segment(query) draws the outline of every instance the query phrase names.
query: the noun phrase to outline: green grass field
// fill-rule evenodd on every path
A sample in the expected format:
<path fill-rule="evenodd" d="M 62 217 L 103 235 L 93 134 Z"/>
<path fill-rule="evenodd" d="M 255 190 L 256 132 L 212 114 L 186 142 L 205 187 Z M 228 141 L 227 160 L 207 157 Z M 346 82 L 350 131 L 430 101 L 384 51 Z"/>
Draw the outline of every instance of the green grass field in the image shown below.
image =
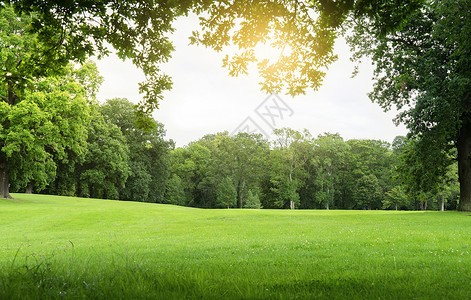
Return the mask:
<path fill-rule="evenodd" d="M 207 299 L 417 299 L 471 299 L 471 217 L 469 213 L 446 212 L 332 211 L 244 210 L 205 210 L 165 205 L 38 195 L 14 194 L 15 200 L 0 199 L 0 299 L 156 299 L 202 298 Z"/>

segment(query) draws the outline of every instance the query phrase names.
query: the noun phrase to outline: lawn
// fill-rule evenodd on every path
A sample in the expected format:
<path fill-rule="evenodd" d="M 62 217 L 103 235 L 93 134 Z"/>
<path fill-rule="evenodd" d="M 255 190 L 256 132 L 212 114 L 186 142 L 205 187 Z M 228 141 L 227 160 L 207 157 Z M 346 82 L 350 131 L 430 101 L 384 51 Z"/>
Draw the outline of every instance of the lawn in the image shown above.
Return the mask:
<path fill-rule="evenodd" d="M 0 299 L 180 299 L 184 298 L 223 299 L 462 299 L 471 299 L 471 217 L 469 213 L 442 212 L 254 210 L 206 210 L 165 205 L 39 195 L 14 194 L 15 200 L 0 199 Z"/>

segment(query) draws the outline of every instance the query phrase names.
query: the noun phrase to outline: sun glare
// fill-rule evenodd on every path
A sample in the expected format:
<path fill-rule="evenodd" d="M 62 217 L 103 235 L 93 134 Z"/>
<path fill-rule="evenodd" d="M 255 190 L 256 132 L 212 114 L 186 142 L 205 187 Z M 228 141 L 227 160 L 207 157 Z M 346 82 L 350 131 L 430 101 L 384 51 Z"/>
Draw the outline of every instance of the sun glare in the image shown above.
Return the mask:
<path fill-rule="evenodd" d="M 263 59 L 268 59 L 270 63 L 271 64 L 276 63 L 282 56 L 286 56 L 290 55 L 291 51 L 291 47 L 289 45 L 285 45 L 285 46 L 281 48 L 277 48 L 273 46 L 268 43 L 262 43 L 264 44 L 259 44 L 254 48 L 255 56 L 256 58 L 259 62 L 265 60 Z"/>

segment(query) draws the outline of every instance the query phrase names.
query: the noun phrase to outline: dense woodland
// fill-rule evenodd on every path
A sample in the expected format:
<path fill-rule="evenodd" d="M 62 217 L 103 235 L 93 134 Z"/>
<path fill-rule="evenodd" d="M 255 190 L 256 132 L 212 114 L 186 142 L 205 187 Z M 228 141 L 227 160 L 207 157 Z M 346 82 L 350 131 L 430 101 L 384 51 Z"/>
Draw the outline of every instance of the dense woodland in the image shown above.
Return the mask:
<path fill-rule="evenodd" d="M 90 106 L 91 118 L 87 124 L 85 148 L 80 156 L 70 153 L 67 159 L 50 162 L 57 165 L 57 169 L 50 174 L 50 181 L 46 184 L 34 187 L 32 191 L 53 194 L 162 203 L 208 208 L 378 209 L 442 209 L 456 209 L 459 191 L 455 164 L 451 166 L 444 182 L 433 190 L 418 190 L 412 172 L 422 166 L 411 164 L 408 154 L 413 148 L 413 142 L 401 136 L 396 137 L 392 144 L 378 140 L 344 140 L 340 135 L 327 133 L 314 137 L 306 130 L 301 132 L 286 128 L 274 130 L 272 141 L 265 140 L 261 135 L 244 133 L 231 136 L 226 132 L 207 135 L 185 147 L 175 148 L 173 142 L 165 140 L 165 132 L 163 124 L 156 122 L 153 130 L 146 132 L 137 127 L 134 105 L 126 99 L 111 99 L 100 105 L 96 104 Z M 14 181 L 14 190 L 25 191 L 26 182 Z"/>

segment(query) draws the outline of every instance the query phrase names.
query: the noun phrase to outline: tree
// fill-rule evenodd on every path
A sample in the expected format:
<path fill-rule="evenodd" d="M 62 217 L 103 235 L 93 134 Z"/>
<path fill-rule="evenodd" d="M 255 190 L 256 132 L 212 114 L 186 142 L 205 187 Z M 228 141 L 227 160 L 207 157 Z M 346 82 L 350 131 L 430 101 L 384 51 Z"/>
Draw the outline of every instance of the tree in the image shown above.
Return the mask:
<path fill-rule="evenodd" d="M 262 208 L 260 200 L 258 195 L 250 190 L 247 193 L 246 202 L 245 200 L 244 208 L 253 209 L 258 209 Z"/>
<path fill-rule="evenodd" d="M 79 167 L 77 176 L 79 191 L 78 196 L 111 199 L 118 199 L 125 186 L 126 181 L 130 173 L 129 162 L 129 149 L 123 136 L 119 128 L 113 124 L 104 121 L 103 117 L 99 112 L 97 106 L 92 109 L 92 121 L 88 127 L 87 152 L 84 161 Z"/>
<path fill-rule="evenodd" d="M 265 163 L 264 159 L 268 156 L 269 152 L 268 142 L 260 135 L 254 134 L 240 133 L 234 136 L 229 136 L 228 132 L 220 132 L 220 133 L 208 135 L 184 148 L 177 148 L 171 152 L 171 174 L 176 174 L 183 180 L 187 197 L 187 203 L 193 206 L 209 208 L 222 205 L 218 201 L 218 190 L 224 178 L 230 178 L 237 195 L 237 206 L 243 209 L 246 195 L 249 190 L 257 192 L 260 188 L 260 181 L 264 173 Z"/>
<path fill-rule="evenodd" d="M 31 14 L 32 21 L 29 29 L 38 36 L 38 51 L 32 55 L 35 66 L 42 67 L 51 61 L 55 61 L 59 64 L 66 65 L 71 61 L 83 62 L 88 57 L 95 55 L 102 56 L 110 53 L 106 45 L 111 45 L 121 59 L 129 59 L 144 72 L 147 80 L 139 85 L 140 92 L 144 93 L 144 98 L 146 105 L 142 107 L 141 118 L 147 112 L 157 107 L 158 100 L 162 98 L 162 91 L 170 89 L 171 81 L 168 76 L 160 72 L 159 64 L 167 61 L 173 48 L 167 34 L 173 31 L 171 24 L 178 15 L 186 14 L 192 1 L 163 2 L 145 1 L 128 1 L 124 2 L 110 0 L 96 1 L 76 1 L 72 2 L 58 1 L 24 0 L 26 1 L 5 1 L 12 4 L 17 12 L 24 15 Z M 2 1 L 0 9 L 4 10 Z"/>
<path fill-rule="evenodd" d="M 387 192 L 386 195 L 385 199 L 382 200 L 382 208 L 385 209 L 393 208 L 397 211 L 399 207 L 407 207 L 410 202 L 409 198 L 403 189 L 401 185 L 399 185 L 392 188 L 391 191 Z"/>
<path fill-rule="evenodd" d="M 390 168 L 389 167 L 390 173 L 389 180 L 391 183 L 392 188 L 390 190 L 386 191 L 384 199 L 382 201 L 383 205 L 382 209 L 389 209 L 394 208 L 395 210 L 402 209 L 413 209 L 414 206 L 412 197 L 407 193 L 408 189 L 407 185 L 403 181 L 402 174 L 398 173 L 401 168 L 405 151 L 407 151 L 410 145 L 410 141 L 404 136 L 396 136 L 393 141 L 391 146 L 392 154 L 391 158 L 392 162 Z"/>
<path fill-rule="evenodd" d="M 350 154 L 347 159 L 349 167 L 348 174 L 346 173 L 352 193 L 353 193 L 358 185 L 360 180 L 365 176 L 373 175 L 377 179 L 380 186 L 383 191 L 386 192 L 391 190 L 393 185 L 390 176 L 393 163 L 393 158 L 389 143 L 378 140 L 365 139 L 363 140 L 352 139 L 346 142 L 350 148 Z M 374 206 L 376 208 L 380 207 L 381 200 L 384 200 L 384 194 L 382 194 L 381 199 L 375 199 L 377 200 Z M 353 202 L 353 207 L 358 206 L 358 203 Z M 355 195 L 351 194 L 353 200 Z"/>
<path fill-rule="evenodd" d="M 240 208 L 244 208 L 244 202 L 246 191 L 250 188 L 257 189 L 264 170 L 264 158 L 268 153 L 268 145 L 267 141 L 263 139 L 262 135 L 258 134 L 238 133 L 236 136 L 232 137 L 234 144 L 233 152 L 235 156 L 234 177 L 236 179 L 237 187 L 237 192 Z"/>
<path fill-rule="evenodd" d="M 325 207 L 327 210 L 334 205 L 334 198 L 338 183 L 340 179 L 340 170 L 345 164 L 347 152 L 350 148 L 343 140 L 343 138 L 338 134 L 323 133 L 325 134 L 318 136 L 313 143 L 314 155 L 311 163 L 316 167 L 316 184 L 319 188 L 316 194 L 316 200 L 320 203 L 325 203 Z"/>
<path fill-rule="evenodd" d="M 17 190 L 29 185 L 30 189 L 33 185 L 39 190 L 43 189 L 55 178 L 57 162 L 66 160 L 75 155 L 83 155 L 85 151 L 86 125 L 89 120 L 89 109 L 86 101 L 82 96 L 83 89 L 74 82 L 64 84 L 54 79 L 48 79 L 40 82 L 36 92 L 26 92 L 23 101 L 10 107 L 7 118 L 8 126 L 5 133 L 5 144 L 3 148 L 11 165 L 9 172 L 14 186 Z"/>
<path fill-rule="evenodd" d="M 456 161 L 448 168 L 446 176 L 444 177 L 443 184 L 439 190 L 437 197 L 439 202 L 439 211 L 450 210 L 456 210 L 459 199 L 460 190 L 458 178 L 458 173 L 457 171 L 458 167 Z"/>
<path fill-rule="evenodd" d="M 362 176 L 357 182 L 353 195 L 354 199 L 356 203 L 360 208 L 367 209 L 376 209 L 381 208 L 381 202 L 383 191 L 376 176 L 372 174 Z"/>
<path fill-rule="evenodd" d="M 237 193 L 234 187 L 234 185 L 231 178 L 229 177 L 225 177 L 218 186 L 217 193 L 217 199 L 216 206 L 217 208 L 221 208 L 228 207 L 226 208 L 235 207 L 237 204 Z"/>
<path fill-rule="evenodd" d="M 129 151 L 129 156 L 131 172 L 126 183 L 126 187 L 121 195 L 121 199 L 128 200 L 151 202 L 164 202 L 164 194 L 166 187 L 166 182 L 169 176 L 168 166 L 170 147 L 173 147 L 172 143 L 164 140 L 165 131 L 163 124 L 152 119 L 148 122 L 154 122 L 153 129 L 146 131 L 138 128 L 134 105 L 126 99 L 115 98 L 106 101 L 106 103 L 100 106 L 100 111 L 103 115 L 105 121 L 115 125 L 120 129 L 126 141 Z"/>
<path fill-rule="evenodd" d="M 177 205 L 185 205 L 186 201 L 183 181 L 177 175 L 173 174 L 171 178 L 167 181 L 166 191 L 165 192 L 164 203 L 172 204 Z"/>
<path fill-rule="evenodd" d="M 45 79 L 41 76 L 48 74 L 45 70 L 40 71 L 32 65 L 31 56 L 36 49 L 36 37 L 26 31 L 31 21 L 28 16 L 18 17 L 9 6 L 0 10 L 0 42 L 2 46 L 0 54 L 0 191 L 0 197 L 9 197 L 10 179 L 14 181 L 13 187 L 18 190 L 34 182 L 39 189 L 43 189 L 55 177 L 56 165 L 52 158 L 56 154 L 61 160 L 68 149 L 78 152 L 82 150 L 81 145 L 85 136 L 84 127 L 88 119 L 88 112 L 83 88 L 72 80 L 53 78 Z M 50 68 L 54 68 L 55 64 L 51 61 Z M 62 68 L 63 75 L 69 70 Z"/>
<path fill-rule="evenodd" d="M 130 172 L 126 182 L 126 187 L 122 191 L 120 195 L 120 199 L 132 201 L 150 202 L 150 196 L 152 196 L 152 193 L 164 193 L 164 191 L 151 189 L 152 176 L 148 171 L 149 166 L 141 161 L 135 161 L 130 158 L 129 163 Z"/>
<path fill-rule="evenodd" d="M 244 208 L 244 201 L 248 190 L 255 190 L 259 189 L 261 179 L 263 175 L 265 162 L 264 159 L 269 151 L 267 141 L 263 139 L 261 135 L 256 134 L 240 133 L 234 136 L 229 136 L 228 132 L 223 132 L 212 136 L 208 136 L 199 142 L 208 146 L 211 150 L 211 161 L 208 168 L 207 176 L 212 177 L 214 183 L 220 182 L 220 178 L 228 176 L 232 179 L 237 194 L 238 204 L 240 208 Z"/>
<path fill-rule="evenodd" d="M 274 186 L 277 196 L 281 202 L 287 202 L 283 206 L 287 204 L 290 209 L 293 209 L 299 205 L 299 199 L 298 188 L 302 185 L 302 181 L 305 176 L 304 166 L 308 160 L 308 153 L 311 148 L 310 142 L 311 136 L 306 129 L 302 132 L 297 131 L 289 128 L 284 128 L 280 129 L 274 129 L 273 133 L 277 136 L 273 142 L 274 148 L 272 151 L 273 155 L 272 165 L 272 172 L 270 180 Z"/>
<path fill-rule="evenodd" d="M 203 180 L 207 177 L 208 167 L 211 157 L 211 153 L 208 148 L 198 143 L 194 143 L 182 148 L 176 148 L 170 152 L 170 176 L 176 175 L 182 180 L 187 204 L 191 206 L 202 207 L 210 207 L 211 203 L 201 195 L 201 191 L 197 188 Z"/>
<path fill-rule="evenodd" d="M 450 167 L 453 165 L 449 165 L 450 157 L 445 154 L 439 147 L 431 146 L 427 149 L 423 149 L 424 144 L 416 139 L 409 139 L 404 143 L 402 152 L 399 158 L 399 162 L 394 171 L 396 179 L 402 184 L 406 191 L 416 202 L 418 208 L 424 210 L 427 206 L 430 198 L 443 192 L 447 185 L 446 182 L 451 178 Z"/>
<path fill-rule="evenodd" d="M 449 158 L 453 147 L 457 149 L 456 157 L 459 167 L 460 195 L 459 210 L 467 211 L 471 210 L 471 122 L 470 103 L 471 72 L 469 68 L 471 64 L 471 46 L 469 39 L 471 24 L 471 2 L 464 0 L 429 1 L 425 7 L 411 15 L 397 32 L 383 34 L 370 28 L 371 23 L 366 21 L 358 24 L 356 28 L 356 34 L 351 42 L 357 51 L 357 56 L 366 55 L 371 56 L 376 65 L 376 83 L 370 98 L 386 109 L 394 106 L 402 111 L 397 120 L 404 122 L 411 131 L 411 136 L 417 140 L 417 146 L 420 150 L 422 163 L 427 165 L 425 169 L 434 168 L 439 171 L 445 169 L 451 162 Z M 434 163 L 427 163 L 427 160 L 440 158 Z"/>
<path fill-rule="evenodd" d="M 10 178 L 13 189 L 20 190 L 28 186 L 28 191 L 32 191 L 33 184 L 38 191 L 44 189 L 56 176 L 57 164 L 75 155 L 83 155 L 86 136 L 86 125 L 89 119 L 89 110 L 87 103 L 100 83 L 100 78 L 96 72 L 96 65 L 87 63 L 77 70 L 70 66 L 59 66 L 53 61 L 46 67 L 38 68 L 32 58 L 37 48 L 36 36 L 28 32 L 31 20 L 29 16 L 17 17 L 11 8 L 7 7 L 0 10 L 0 42 L 2 46 L 0 61 L 2 76 L 0 76 L 0 95 L 2 100 L 0 104 L 0 171 L 1 175 L 0 196 L 9 197 Z M 95 81 L 95 86 L 83 86 L 79 83 L 86 80 Z M 45 76 L 58 73 L 56 77 Z"/>

